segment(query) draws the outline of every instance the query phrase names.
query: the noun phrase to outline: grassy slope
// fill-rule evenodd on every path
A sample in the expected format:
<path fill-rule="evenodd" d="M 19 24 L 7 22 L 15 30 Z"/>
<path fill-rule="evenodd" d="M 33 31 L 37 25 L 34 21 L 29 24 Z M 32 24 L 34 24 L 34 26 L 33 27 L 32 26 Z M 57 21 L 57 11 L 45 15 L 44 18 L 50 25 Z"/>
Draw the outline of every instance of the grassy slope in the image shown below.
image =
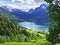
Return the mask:
<path fill-rule="evenodd" d="M 0 44 L 1 45 L 49 45 L 47 41 L 48 40 L 41 39 L 43 40 L 37 40 L 37 42 L 7 42 L 3 44 Z"/>

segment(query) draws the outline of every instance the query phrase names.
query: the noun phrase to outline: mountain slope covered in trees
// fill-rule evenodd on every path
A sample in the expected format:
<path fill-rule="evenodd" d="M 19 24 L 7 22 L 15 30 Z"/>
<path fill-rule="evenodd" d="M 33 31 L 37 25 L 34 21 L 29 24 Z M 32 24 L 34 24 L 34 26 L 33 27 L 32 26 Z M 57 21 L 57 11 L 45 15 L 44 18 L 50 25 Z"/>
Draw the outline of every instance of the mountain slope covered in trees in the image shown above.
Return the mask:
<path fill-rule="evenodd" d="M 27 42 L 31 40 L 35 40 L 45 38 L 45 36 L 43 32 L 41 32 L 29 30 L 26 28 L 22 27 L 15 23 L 10 19 L 5 17 L 6 16 L 0 15 L 0 42 L 7 42 L 11 41 L 16 42 L 14 41 L 19 42 Z M 42 33 L 42 37 L 41 35 Z"/>

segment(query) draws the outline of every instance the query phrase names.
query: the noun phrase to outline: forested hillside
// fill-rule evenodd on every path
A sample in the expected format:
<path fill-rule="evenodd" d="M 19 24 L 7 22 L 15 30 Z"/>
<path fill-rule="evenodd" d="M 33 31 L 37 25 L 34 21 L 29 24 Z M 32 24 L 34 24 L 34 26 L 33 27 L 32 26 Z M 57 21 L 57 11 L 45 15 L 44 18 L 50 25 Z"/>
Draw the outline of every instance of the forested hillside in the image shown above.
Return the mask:
<path fill-rule="evenodd" d="M 26 28 L 22 27 L 15 23 L 11 20 L 2 15 L 0 15 L 0 43 L 13 41 L 14 42 L 28 42 L 28 41 L 40 39 L 45 38 L 45 36 L 43 32 L 41 32 L 29 30 Z M 42 33 L 42 37 L 41 35 Z"/>

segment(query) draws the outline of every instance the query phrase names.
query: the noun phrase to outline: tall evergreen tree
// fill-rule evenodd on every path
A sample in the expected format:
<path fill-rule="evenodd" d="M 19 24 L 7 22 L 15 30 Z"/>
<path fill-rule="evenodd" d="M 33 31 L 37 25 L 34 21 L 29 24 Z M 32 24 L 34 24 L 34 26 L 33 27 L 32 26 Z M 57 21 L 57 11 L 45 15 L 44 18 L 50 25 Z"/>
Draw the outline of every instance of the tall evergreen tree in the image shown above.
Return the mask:
<path fill-rule="evenodd" d="M 60 43 L 60 3 L 59 5 L 60 1 L 60 0 L 44 0 L 46 1 L 50 4 L 49 7 L 48 11 L 48 15 L 50 20 L 49 33 L 47 37 L 48 40 L 53 43 Z"/>

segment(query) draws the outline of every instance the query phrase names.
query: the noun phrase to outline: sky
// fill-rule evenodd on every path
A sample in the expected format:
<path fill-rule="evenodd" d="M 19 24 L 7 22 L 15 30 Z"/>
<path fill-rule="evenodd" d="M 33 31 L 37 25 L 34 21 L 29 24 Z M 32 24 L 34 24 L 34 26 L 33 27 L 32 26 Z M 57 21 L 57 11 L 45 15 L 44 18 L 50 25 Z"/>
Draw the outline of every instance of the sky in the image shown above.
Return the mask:
<path fill-rule="evenodd" d="M 0 0 L 0 6 L 11 6 L 12 8 L 16 8 L 20 9 L 24 11 L 27 11 L 32 8 L 32 9 L 36 9 L 34 8 L 39 7 L 43 2 L 44 4 L 44 0 Z"/>

